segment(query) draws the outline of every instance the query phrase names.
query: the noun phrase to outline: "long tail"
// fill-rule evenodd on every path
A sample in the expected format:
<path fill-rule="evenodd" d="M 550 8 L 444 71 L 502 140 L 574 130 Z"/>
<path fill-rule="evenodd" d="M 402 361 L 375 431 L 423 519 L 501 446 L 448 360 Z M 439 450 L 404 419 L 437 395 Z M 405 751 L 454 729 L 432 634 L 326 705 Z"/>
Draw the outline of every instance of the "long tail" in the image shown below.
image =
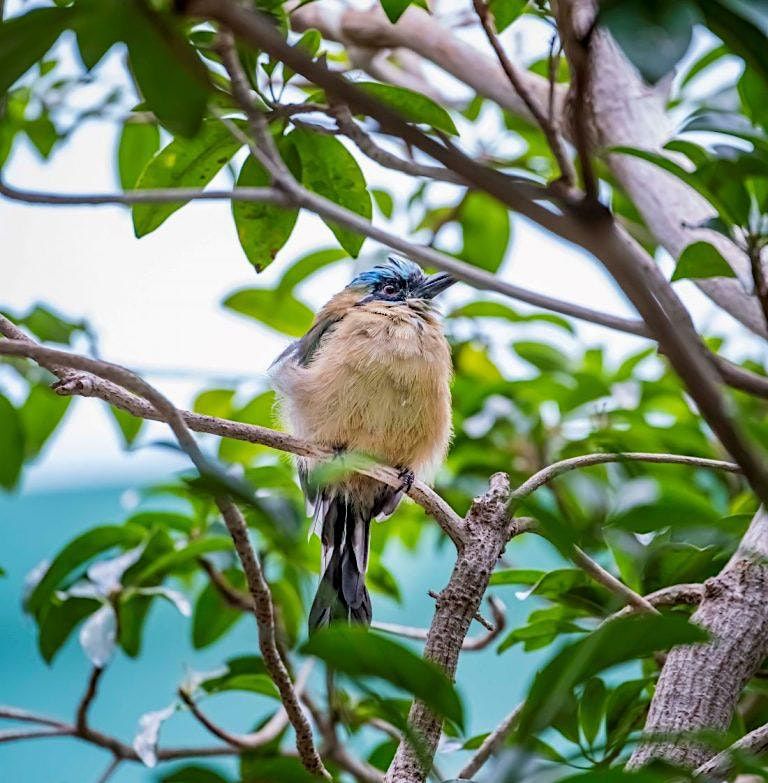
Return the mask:
<path fill-rule="evenodd" d="M 370 597 L 365 585 L 365 574 L 368 562 L 370 524 L 374 509 L 365 508 L 353 498 L 341 493 L 331 492 L 316 500 L 315 519 L 317 526 L 321 524 L 322 562 L 322 575 L 310 613 L 308 623 L 310 632 L 326 626 L 336 620 L 370 625 L 372 614 Z"/>

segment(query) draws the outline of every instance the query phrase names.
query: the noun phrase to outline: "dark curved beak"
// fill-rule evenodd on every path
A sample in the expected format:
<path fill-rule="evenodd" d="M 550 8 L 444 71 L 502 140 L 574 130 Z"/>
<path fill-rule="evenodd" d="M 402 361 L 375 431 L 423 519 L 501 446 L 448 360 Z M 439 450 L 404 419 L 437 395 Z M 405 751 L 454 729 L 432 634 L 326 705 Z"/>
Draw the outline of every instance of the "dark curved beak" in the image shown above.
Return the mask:
<path fill-rule="evenodd" d="M 426 278 L 413 292 L 415 298 L 431 299 L 438 295 L 458 281 L 449 274 L 445 272 L 440 272 Z"/>

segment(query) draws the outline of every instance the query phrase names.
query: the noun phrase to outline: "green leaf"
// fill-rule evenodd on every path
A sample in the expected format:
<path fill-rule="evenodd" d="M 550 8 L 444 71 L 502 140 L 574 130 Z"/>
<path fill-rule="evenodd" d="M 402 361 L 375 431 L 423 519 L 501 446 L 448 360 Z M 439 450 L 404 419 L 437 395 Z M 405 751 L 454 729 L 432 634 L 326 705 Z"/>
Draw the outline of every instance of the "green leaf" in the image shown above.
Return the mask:
<path fill-rule="evenodd" d="M 512 630 L 502 641 L 497 648 L 497 654 L 502 653 L 516 644 L 523 643 L 523 649 L 527 652 L 539 649 L 548 645 L 565 634 L 578 633 L 585 633 L 584 629 L 571 622 L 559 620 L 543 619 Z"/>
<path fill-rule="evenodd" d="M 230 674 L 203 682 L 200 686 L 209 694 L 232 691 L 245 691 L 255 693 L 279 700 L 280 696 L 278 689 L 272 680 L 267 674 L 251 673 Z"/>
<path fill-rule="evenodd" d="M 25 455 L 25 436 L 23 423 L 20 415 L 6 397 L 0 393 L 0 486 L 7 490 L 13 489 L 19 478 Z"/>
<path fill-rule="evenodd" d="M 370 221 L 372 213 L 371 197 L 367 190 L 364 176 L 355 158 L 337 138 L 312 132 L 302 128 L 295 128 L 288 137 L 295 145 L 301 161 L 303 184 L 312 191 Z M 357 258 L 365 237 L 331 221 L 325 221 L 343 248 L 353 257 Z"/>
<path fill-rule="evenodd" d="M 588 745 L 593 746 L 599 732 L 602 722 L 607 694 L 606 686 L 600 678 L 594 677 L 587 681 L 579 705 L 579 721 L 583 733 Z"/>
<path fill-rule="evenodd" d="M 130 447 L 134 442 L 138 436 L 144 424 L 144 420 L 129 413 L 120 408 L 110 405 L 109 410 L 123 438 L 126 447 Z"/>
<path fill-rule="evenodd" d="M 73 539 L 56 556 L 27 600 L 26 607 L 30 613 L 36 613 L 69 575 L 96 555 L 115 547 L 129 548 L 137 546 L 146 537 L 143 529 L 127 525 L 120 526 L 100 526 L 91 529 Z"/>
<path fill-rule="evenodd" d="M 37 8 L 25 14 L 8 19 L 0 24 L 0 94 L 5 93 L 14 83 L 19 78 L 43 58 L 73 18 L 75 12 L 69 8 Z"/>
<path fill-rule="evenodd" d="M 505 257 L 511 234 L 510 218 L 507 208 L 494 198 L 479 191 L 471 191 L 466 195 L 459 208 L 459 220 L 461 227 L 463 242 L 459 255 L 464 261 L 491 272 L 497 272 Z"/>
<path fill-rule="evenodd" d="M 301 648 L 302 654 L 318 656 L 337 671 L 355 677 L 370 676 L 380 678 L 404 690 L 420 699 L 437 713 L 463 726 L 463 710 L 458 695 L 444 673 L 434 664 L 421 658 L 406 648 L 373 632 L 356 627 L 337 625 L 316 632 Z"/>
<path fill-rule="evenodd" d="M 17 324 L 28 327 L 42 342 L 52 342 L 64 344 L 69 344 L 74 333 L 85 330 L 85 324 L 81 322 L 73 322 L 67 320 L 43 305 L 36 305 L 22 318 L 17 320 Z"/>
<path fill-rule="evenodd" d="M 55 596 L 52 601 L 43 608 L 39 618 L 38 648 L 42 657 L 47 663 L 51 663 L 56 654 L 62 647 L 79 623 L 102 606 L 99 601 L 87 598 L 73 597 L 62 600 Z"/>
<path fill-rule="evenodd" d="M 317 783 L 318 778 L 306 770 L 302 764 L 297 758 L 283 757 L 266 757 L 257 753 L 246 753 L 241 756 L 240 766 L 241 772 L 241 780 L 246 783 Z"/>
<path fill-rule="evenodd" d="M 330 248 L 314 251 L 298 259 L 284 272 L 275 290 L 282 294 L 291 293 L 297 285 L 323 268 L 348 257 L 347 252 L 340 248 Z"/>
<path fill-rule="evenodd" d="M 224 124 L 215 119 L 204 123 L 197 135 L 190 139 L 176 138 L 153 157 L 143 170 L 136 184 L 137 189 L 162 189 L 186 187 L 204 188 L 242 145 L 234 138 Z M 187 202 L 182 199 L 178 202 L 158 204 L 135 204 L 132 209 L 135 235 L 139 237 L 147 235 L 156 229 L 171 215 Z"/>
<path fill-rule="evenodd" d="M 411 0 L 381 0 L 381 4 L 388 18 L 392 23 L 396 23 L 398 20 L 411 4 Z"/>
<path fill-rule="evenodd" d="M 31 143 L 33 144 L 43 159 L 48 159 L 53 148 L 60 137 L 55 126 L 48 115 L 44 113 L 37 118 L 25 121 L 24 126 L 24 130 Z"/>
<path fill-rule="evenodd" d="M 199 131 L 208 101 L 210 86 L 207 70 L 194 49 L 179 32 L 176 20 L 170 15 L 162 15 L 154 11 L 148 3 L 130 3 L 131 13 L 126 13 L 124 37 L 128 48 L 131 67 L 136 81 L 149 108 L 163 125 L 175 134 L 192 137 Z"/>
<path fill-rule="evenodd" d="M 192 626 L 192 644 L 195 649 L 201 649 L 215 642 L 229 631 L 244 615 L 243 611 L 228 604 L 222 597 L 218 589 L 209 583 L 203 589 L 197 599 L 194 610 Z M 223 572 L 224 577 L 231 586 L 242 591 L 245 587 L 245 577 L 241 570 L 232 568 Z"/>
<path fill-rule="evenodd" d="M 493 14 L 497 32 L 501 33 L 515 21 L 518 17 L 522 15 L 528 5 L 528 0 L 491 0 L 489 7 Z"/>
<path fill-rule="evenodd" d="M 407 121 L 414 123 L 427 125 L 450 135 L 458 135 L 458 131 L 452 119 L 446 110 L 432 99 L 409 89 L 376 82 L 356 82 L 355 86 L 367 93 L 383 104 L 393 109 Z"/>
<path fill-rule="evenodd" d="M 160 510 L 148 510 L 139 512 L 130 516 L 125 522 L 130 524 L 140 526 L 150 531 L 156 528 L 162 528 L 170 530 L 175 530 L 188 534 L 194 529 L 194 522 L 191 518 L 180 513 Z"/>
<path fill-rule="evenodd" d="M 227 536 L 209 536 L 209 537 L 193 540 L 181 549 L 177 549 L 160 556 L 130 580 L 131 584 L 137 586 L 151 582 L 155 577 L 167 575 L 197 559 L 200 555 L 212 552 L 232 550 L 232 540 Z"/>
<path fill-rule="evenodd" d="M 186 765 L 176 769 L 160 778 L 161 783 L 229 783 L 229 780 L 210 768 L 197 765 Z"/>
<path fill-rule="evenodd" d="M 607 668 L 625 661 L 646 657 L 659 650 L 665 650 L 673 646 L 704 641 L 707 637 L 705 631 L 677 615 L 646 615 L 625 616 L 607 622 L 583 639 L 567 645 L 547 664 L 536 675 L 519 719 L 518 735 L 522 740 L 550 725 L 559 708 L 575 686 Z"/>
<path fill-rule="evenodd" d="M 737 277 L 732 268 L 715 247 L 707 242 L 699 241 L 686 247 L 681 254 L 671 278 L 672 282 L 683 279 L 697 279 L 717 277 Z"/>
<path fill-rule="evenodd" d="M 223 418 L 231 418 L 231 413 L 233 409 L 233 400 L 235 395 L 235 391 L 231 389 L 211 389 L 200 393 L 195 399 L 193 405 L 193 409 L 196 413 Z"/>
<path fill-rule="evenodd" d="M 249 262 L 260 272 L 272 262 L 278 252 L 289 239 L 298 217 L 299 208 L 285 208 L 265 203 L 238 201 L 232 201 L 232 212 L 239 240 Z M 237 182 L 237 187 L 264 187 L 269 185 L 271 181 L 270 176 L 259 162 L 250 155 L 242 166 Z"/>
<path fill-rule="evenodd" d="M 71 398 L 59 396 L 51 388 L 38 384 L 31 387 L 28 397 L 18 412 L 24 429 L 25 458 L 30 459 L 36 457 L 62 420 L 71 402 Z"/>
<path fill-rule="evenodd" d="M 303 303 L 291 296 L 267 289 L 242 289 L 229 296 L 223 303 L 226 308 L 250 317 L 269 327 L 289 336 L 300 337 L 308 330 L 312 323 L 314 316 L 313 312 Z"/>
<path fill-rule="evenodd" d="M 123 126 L 118 145 L 118 171 L 120 183 L 123 190 L 130 190 L 135 186 L 144 168 L 157 152 L 160 145 L 160 134 L 158 126 L 152 123 L 127 121 Z"/>
<path fill-rule="evenodd" d="M 764 130 L 768 129 L 768 107 L 765 100 L 766 82 L 764 78 L 751 68 L 746 67 L 737 84 L 738 92 L 744 112 L 755 124 L 761 126 Z"/>
<path fill-rule="evenodd" d="M 699 1 L 699 6 L 709 29 L 734 52 L 744 59 L 748 66 L 756 71 L 768 83 L 768 63 L 765 56 L 766 37 L 765 32 L 765 10 L 760 8 L 760 3 L 735 3 L 731 0 L 721 0 L 717 2 L 703 2 Z M 759 26 L 753 22 L 759 19 L 763 23 Z"/>
<path fill-rule="evenodd" d="M 613 0 L 601 4 L 600 18 L 629 59 L 649 83 L 654 84 L 671 71 L 687 52 L 691 42 L 694 24 L 699 20 L 695 4 L 682 0 L 671 3 L 666 0 Z"/>
<path fill-rule="evenodd" d="M 500 318 L 515 323 L 529 323 L 538 322 L 551 324 L 575 335 L 575 330 L 572 324 L 564 318 L 550 313 L 540 313 L 522 314 L 505 304 L 499 302 L 487 300 L 480 300 L 459 307 L 448 313 L 446 317 L 451 318 Z"/>
<path fill-rule="evenodd" d="M 388 191 L 381 189 L 372 189 L 371 192 L 379 210 L 383 215 L 389 219 L 391 219 L 394 209 L 394 201 L 392 196 Z"/>
<path fill-rule="evenodd" d="M 507 570 L 495 571 L 492 575 L 490 581 L 490 585 L 508 585 L 513 584 L 518 585 L 534 585 L 539 582 L 546 572 L 538 570 L 524 569 L 505 569 Z"/>
<path fill-rule="evenodd" d="M 519 341 L 512 344 L 512 349 L 524 360 L 543 372 L 560 371 L 567 371 L 571 363 L 568 357 L 552 345 L 545 343 L 530 341 Z"/>
<path fill-rule="evenodd" d="M 302 35 L 292 48 L 303 50 L 305 54 L 311 58 L 314 58 L 318 51 L 322 42 L 322 35 L 317 29 L 309 28 Z M 286 85 L 293 77 L 296 73 L 283 62 L 283 81 Z"/>

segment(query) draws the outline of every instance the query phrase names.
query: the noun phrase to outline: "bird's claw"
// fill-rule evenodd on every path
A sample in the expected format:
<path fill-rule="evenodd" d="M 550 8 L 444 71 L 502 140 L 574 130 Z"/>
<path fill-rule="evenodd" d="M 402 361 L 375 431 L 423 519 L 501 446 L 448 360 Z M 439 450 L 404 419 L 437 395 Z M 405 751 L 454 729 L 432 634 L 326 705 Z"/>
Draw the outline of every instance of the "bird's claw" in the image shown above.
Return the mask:
<path fill-rule="evenodd" d="M 415 474 L 410 468 L 403 468 L 398 474 L 398 478 L 401 479 L 402 483 L 398 490 L 400 492 L 409 493 L 415 481 Z"/>

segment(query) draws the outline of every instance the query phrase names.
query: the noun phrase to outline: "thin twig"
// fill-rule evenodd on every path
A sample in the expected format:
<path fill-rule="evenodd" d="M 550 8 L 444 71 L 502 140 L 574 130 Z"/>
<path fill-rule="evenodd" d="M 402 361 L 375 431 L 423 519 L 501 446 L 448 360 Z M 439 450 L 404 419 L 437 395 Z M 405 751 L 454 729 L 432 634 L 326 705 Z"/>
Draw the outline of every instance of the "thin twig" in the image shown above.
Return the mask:
<path fill-rule="evenodd" d="M 105 668 L 94 665 L 91 670 L 85 692 L 77 708 L 75 724 L 78 732 L 83 733 L 87 728 L 87 723 L 88 711 L 97 694 L 99 682 Z"/>
<path fill-rule="evenodd" d="M 501 749 L 514 728 L 523 706 L 522 702 L 514 708 L 483 741 L 473 755 L 456 776 L 459 780 L 471 780 L 487 761 Z"/>
<path fill-rule="evenodd" d="M 768 749 L 768 724 L 764 724 L 747 734 L 734 743 L 728 748 L 698 767 L 692 775 L 696 778 L 720 780 L 729 774 L 733 768 L 736 757 L 740 754 L 760 755 Z"/>
<path fill-rule="evenodd" d="M 514 89 L 520 97 L 543 132 L 560 169 L 561 180 L 566 187 L 571 187 L 575 184 L 576 178 L 574 170 L 556 126 L 549 116 L 545 115 L 535 98 L 531 95 L 519 74 L 516 67 L 508 57 L 495 31 L 492 12 L 484 0 L 473 0 L 474 7 L 487 38 L 497 57 L 499 63 Z"/>
<path fill-rule="evenodd" d="M 117 770 L 121 763 L 122 763 L 122 759 L 115 756 L 95 783 L 107 783 L 107 782 Z"/>
<path fill-rule="evenodd" d="M 751 240 L 748 244 L 747 253 L 749 260 L 755 295 L 759 302 L 767 326 L 768 324 L 768 279 L 766 275 L 762 255 L 762 247 L 761 243 L 755 240 Z"/>
<path fill-rule="evenodd" d="M 575 470 L 608 463 L 641 462 L 656 464 L 675 464 L 734 473 L 742 473 L 742 469 L 736 463 L 693 456 L 661 453 L 626 452 L 624 453 L 594 453 L 561 460 L 546 467 L 531 476 L 514 490 L 510 496 L 510 507 L 513 511 L 522 501 L 538 489 L 563 474 Z"/>
<path fill-rule="evenodd" d="M 462 643 L 462 651 L 478 651 L 487 648 L 504 630 L 506 626 L 506 613 L 504 604 L 494 596 L 489 596 L 488 601 L 493 618 L 493 625 L 480 615 L 476 615 L 475 619 L 482 619 L 482 623 L 487 629 L 486 633 L 471 637 L 466 637 Z M 370 626 L 376 630 L 405 638 L 423 641 L 427 639 L 429 631 L 425 628 L 375 621 Z"/>
<path fill-rule="evenodd" d="M 241 187 L 228 190 L 202 190 L 198 188 L 177 188 L 136 190 L 119 193 L 87 194 L 80 193 L 64 194 L 22 190 L 0 181 L 0 195 L 12 200 L 34 205 L 71 206 L 125 205 L 142 204 L 163 204 L 190 201 L 208 201 L 221 200 L 268 203 L 289 206 L 289 200 L 276 189 L 267 187 Z"/>
<path fill-rule="evenodd" d="M 580 547 L 573 545 L 571 549 L 571 557 L 574 563 L 580 567 L 596 581 L 604 586 L 611 592 L 618 596 L 625 603 L 639 610 L 655 614 L 659 613 L 652 603 L 619 580 L 588 555 Z"/>

